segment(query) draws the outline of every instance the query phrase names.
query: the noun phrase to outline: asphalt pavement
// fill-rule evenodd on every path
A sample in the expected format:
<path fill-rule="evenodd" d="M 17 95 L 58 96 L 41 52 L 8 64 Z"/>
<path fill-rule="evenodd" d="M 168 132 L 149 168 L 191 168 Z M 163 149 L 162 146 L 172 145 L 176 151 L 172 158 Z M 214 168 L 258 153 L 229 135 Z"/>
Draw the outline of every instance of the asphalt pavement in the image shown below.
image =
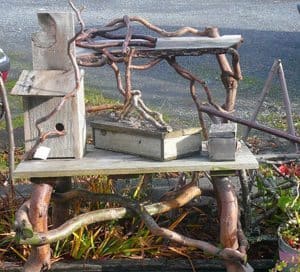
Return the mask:
<path fill-rule="evenodd" d="M 100 0 L 78 0 L 73 2 L 78 6 L 85 5 L 85 10 L 82 16 L 87 27 L 103 25 L 114 19 L 125 15 L 138 15 L 167 30 L 173 30 L 183 26 L 190 26 L 202 29 L 207 26 L 217 26 L 222 34 L 241 34 L 244 38 L 244 42 L 240 49 L 242 70 L 245 80 L 241 82 L 239 92 L 237 105 L 238 111 L 251 111 L 275 58 L 282 59 L 292 102 L 295 109 L 299 109 L 300 63 L 300 15 L 297 10 L 298 1 L 284 0 L 249 0 L 229 1 L 213 0 L 207 1 L 193 0 L 185 1 L 171 0 L 167 1 L 153 0 L 112 0 L 108 1 Z M 12 61 L 12 78 L 17 78 L 21 70 L 31 68 L 31 34 L 39 30 L 36 13 L 39 9 L 54 10 L 70 10 L 68 2 L 59 0 L 12 0 L 10 1 L 0 1 L 0 45 L 8 54 Z M 194 105 L 188 93 L 188 83 L 178 76 L 164 63 L 149 71 L 134 73 L 133 87 L 142 90 L 145 101 L 159 109 L 169 112 L 180 117 L 197 119 Z M 180 59 L 181 63 L 206 80 L 213 90 L 213 94 L 222 102 L 224 96 L 224 92 L 219 79 L 219 73 L 216 61 L 212 56 L 195 58 Z M 107 67 L 94 69 L 87 69 L 86 84 L 96 87 L 109 97 L 119 98 L 112 71 Z M 280 102 L 280 93 L 274 93 L 275 99 Z M 140 31 L 140 27 L 136 27 L 136 31 Z M 278 86 L 278 81 L 273 84 Z"/>

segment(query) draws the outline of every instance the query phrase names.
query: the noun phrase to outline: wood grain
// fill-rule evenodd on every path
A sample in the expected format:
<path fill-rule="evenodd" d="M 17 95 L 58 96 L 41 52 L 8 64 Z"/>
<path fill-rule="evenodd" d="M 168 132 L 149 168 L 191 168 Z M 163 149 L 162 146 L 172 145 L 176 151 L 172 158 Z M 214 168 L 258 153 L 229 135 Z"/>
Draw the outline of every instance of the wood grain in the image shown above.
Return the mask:
<path fill-rule="evenodd" d="M 82 159 L 57 159 L 41 161 L 39 160 L 21 162 L 17 167 L 14 173 L 14 178 L 43 177 L 72 176 L 89 175 L 101 174 L 105 175 L 124 174 L 162 173 L 165 172 L 192 171 L 222 171 L 246 169 L 258 169 L 258 163 L 255 157 L 243 143 L 241 149 L 237 152 L 235 161 L 227 161 L 215 162 L 209 161 L 208 157 L 202 156 L 199 154 L 189 157 L 170 161 L 160 162 L 125 154 L 97 149 L 89 146 L 87 153 Z"/>

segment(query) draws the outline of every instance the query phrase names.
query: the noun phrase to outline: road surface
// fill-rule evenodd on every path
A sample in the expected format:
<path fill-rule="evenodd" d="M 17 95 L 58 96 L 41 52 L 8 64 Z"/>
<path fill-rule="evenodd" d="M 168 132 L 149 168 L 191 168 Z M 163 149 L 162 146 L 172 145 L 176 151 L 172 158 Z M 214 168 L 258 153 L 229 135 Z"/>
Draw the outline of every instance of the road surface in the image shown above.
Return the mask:
<path fill-rule="evenodd" d="M 112 0 L 108 1 L 100 0 L 78 0 L 73 2 L 78 6 L 85 5 L 86 8 L 82 16 L 87 26 L 103 25 L 113 19 L 125 15 L 138 15 L 163 28 L 171 30 L 184 26 L 192 26 L 201 29 L 207 26 L 218 26 L 222 34 L 241 34 L 244 38 L 244 42 L 240 50 L 242 68 L 245 80 L 240 83 L 237 107 L 238 111 L 251 111 L 275 58 L 282 58 L 289 89 L 294 108 L 299 108 L 300 64 L 300 15 L 297 10 L 298 1 L 284 0 L 245 0 L 227 1 L 217 0 L 203 1 L 195 0 L 183 1 L 171 0 L 167 1 L 153 0 Z M 10 55 L 12 62 L 12 77 L 16 79 L 22 69 L 31 69 L 31 34 L 39 29 L 37 22 L 36 13 L 39 9 L 58 10 L 70 10 L 67 1 L 55 0 L 11 0 L 9 1 L 0 1 L 0 46 Z M 194 105 L 188 93 L 188 83 L 178 76 L 166 64 L 160 64 L 151 71 L 135 73 L 133 87 L 142 90 L 146 102 L 179 118 L 192 119 L 197 118 Z M 220 82 L 216 61 L 211 57 L 196 58 L 179 60 L 185 65 L 189 67 L 199 76 L 207 80 L 213 91 L 214 95 L 218 97 L 219 103 L 223 101 L 224 91 Z M 119 98 L 112 71 L 107 68 L 87 69 L 86 83 L 91 86 L 95 86 L 107 96 Z M 273 92 L 276 101 L 280 101 L 281 97 L 276 88 Z M 274 86 L 279 86 L 278 82 L 274 82 Z"/>

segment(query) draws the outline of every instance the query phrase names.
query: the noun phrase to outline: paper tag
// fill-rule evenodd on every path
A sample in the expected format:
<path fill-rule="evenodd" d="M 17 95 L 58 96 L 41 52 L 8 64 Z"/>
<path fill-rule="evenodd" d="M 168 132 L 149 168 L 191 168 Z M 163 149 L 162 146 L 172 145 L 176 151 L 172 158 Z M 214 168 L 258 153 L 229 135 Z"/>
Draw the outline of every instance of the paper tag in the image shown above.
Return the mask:
<path fill-rule="evenodd" d="M 47 159 L 51 149 L 49 147 L 41 146 L 39 147 L 38 147 L 33 157 L 35 159 L 40 159 L 45 160 Z"/>

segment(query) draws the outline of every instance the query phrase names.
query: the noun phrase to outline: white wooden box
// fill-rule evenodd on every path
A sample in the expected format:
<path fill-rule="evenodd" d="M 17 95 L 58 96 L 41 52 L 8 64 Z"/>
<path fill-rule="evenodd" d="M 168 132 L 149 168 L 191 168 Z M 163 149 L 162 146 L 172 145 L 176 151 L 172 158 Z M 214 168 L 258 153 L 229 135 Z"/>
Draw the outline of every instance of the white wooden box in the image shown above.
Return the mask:
<path fill-rule="evenodd" d="M 161 161 L 174 159 L 187 156 L 200 151 L 201 145 L 201 128 L 195 128 L 183 129 L 171 132 L 162 132 L 145 130 L 129 127 L 121 123 L 99 120 L 92 122 L 91 123 L 93 130 L 94 144 L 96 148 L 132 154 Z"/>

